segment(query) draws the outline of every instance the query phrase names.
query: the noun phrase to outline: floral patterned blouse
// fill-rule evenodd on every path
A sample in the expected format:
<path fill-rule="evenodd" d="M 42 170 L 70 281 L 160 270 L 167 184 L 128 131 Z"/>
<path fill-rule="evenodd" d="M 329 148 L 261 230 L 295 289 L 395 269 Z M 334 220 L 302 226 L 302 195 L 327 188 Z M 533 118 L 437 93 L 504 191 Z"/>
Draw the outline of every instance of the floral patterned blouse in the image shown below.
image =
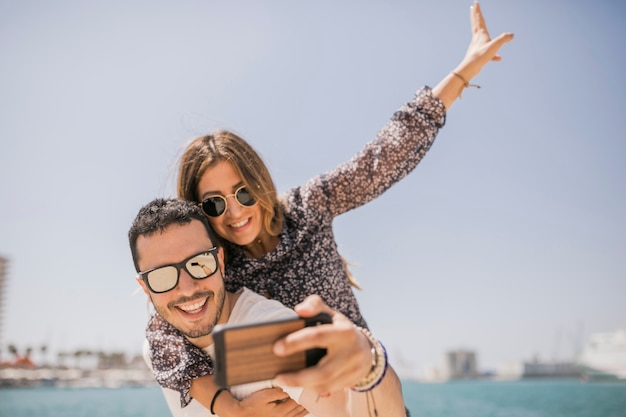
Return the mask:
<path fill-rule="evenodd" d="M 301 186 L 290 190 L 282 200 L 285 212 L 285 222 L 276 248 L 258 259 L 246 258 L 242 247 L 227 242 L 226 248 L 229 257 L 225 273 L 226 289 L 235 291 L 244 286 L 292 308 L 308 295 L 317 294 L 332 308 L 341 312 L 359 326 L 366 327 L 350 284 L 334 238 L 332 223 L 335 217 L 375 199 L 414 169 L 430 148 L 439 130 L 445 123 L 446 112 L 442 102 L 431 94 L 430 88 L 424 87 L 417 92 L 414 100 L 401 106 L 373 141 L 369 143 L 349 161 Z M 191 379 L 214 373 L 212 363 L 201 350 L 190 343 L 175 329 L 155 314 L 150 319 L 146 332 L 155 378 L 162 386 L 180 391 L 182 405 L 188 402 Z"/>

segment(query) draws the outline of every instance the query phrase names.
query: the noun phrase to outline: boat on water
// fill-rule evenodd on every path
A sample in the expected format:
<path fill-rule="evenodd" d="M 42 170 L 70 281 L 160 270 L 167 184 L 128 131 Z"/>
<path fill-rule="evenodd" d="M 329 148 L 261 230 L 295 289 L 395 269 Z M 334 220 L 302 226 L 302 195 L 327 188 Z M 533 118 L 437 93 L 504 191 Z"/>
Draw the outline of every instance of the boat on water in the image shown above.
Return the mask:
<path fill-rule="evenodd" d="M 600 333 L 592 334 L 584 348 L 579 360 L 584 379 L 591 380 L 621 380 L 626 381 L 626 332 L 623 328 L 614 332 Z"/>

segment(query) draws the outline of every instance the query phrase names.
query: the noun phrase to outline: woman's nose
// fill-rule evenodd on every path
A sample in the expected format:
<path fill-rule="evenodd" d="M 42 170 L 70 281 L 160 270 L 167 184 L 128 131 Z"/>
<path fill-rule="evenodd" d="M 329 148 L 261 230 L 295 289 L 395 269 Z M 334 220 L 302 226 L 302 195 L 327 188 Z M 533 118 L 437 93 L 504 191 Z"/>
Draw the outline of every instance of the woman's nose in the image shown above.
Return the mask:
<path fill-rule="evenodd" d="M 234 195 L 230 195 L 226 197 L 227 199 L 227 203 L 226 212 L 230 214 L 231 216 L 235 217 L 239 215 L 243 208 L 239 203 Z"/>

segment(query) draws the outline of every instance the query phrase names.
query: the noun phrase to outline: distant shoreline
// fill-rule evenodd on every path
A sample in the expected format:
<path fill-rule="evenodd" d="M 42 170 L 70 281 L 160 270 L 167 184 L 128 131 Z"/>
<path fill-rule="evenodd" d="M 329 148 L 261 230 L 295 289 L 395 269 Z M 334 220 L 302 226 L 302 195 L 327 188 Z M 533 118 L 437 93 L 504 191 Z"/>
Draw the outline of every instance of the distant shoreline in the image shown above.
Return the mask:
<path fill-rule="evenodd" d="M 102 387 L 115 388 L 139 386 L 158 386 L 151 371 L 145 366 L 139 367 L 96 369 L 87 369 L 60 367 L 46 367 L 30 368 L 8 367 L 0 368 L 0 388 L 7 388 L 16 387 L 20 388 L 37 387 L 66 387 L 73 388 L 92 387 L 97 388 Z"/>

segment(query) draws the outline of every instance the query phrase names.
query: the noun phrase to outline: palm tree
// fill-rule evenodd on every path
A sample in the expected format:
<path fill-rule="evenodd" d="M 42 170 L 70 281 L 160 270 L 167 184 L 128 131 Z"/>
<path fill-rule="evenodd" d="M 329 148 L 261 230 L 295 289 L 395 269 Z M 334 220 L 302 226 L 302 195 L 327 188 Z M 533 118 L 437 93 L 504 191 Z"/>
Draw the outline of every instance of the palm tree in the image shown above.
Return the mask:
<path fill-rule="evenodd" d="M 74 354 L 73 354 L 76 360 L 76 367 L 79 368 L 80 368 L 80 360 L 83 355 L 84 355 L 84 351 L 79 349 L 74 352 Z"/>
<path fill-rule="evenodd" d="M 40 347 L 40 351 L 42 358 L 42 362 L 43 366 L 47 366 L 47 355 L 48 347 L 46 344 L 42 344 Z"/>
<path fill-rule="evenodd" d="M 65 367 L 65 358 L 67 357 L 67 353 L 65 352 L 58 352 L 57 357 L 58 355 L 58 361 L 59 365 L 63 368 Z"/>
<path fill-rule="evenodd" d="M 8 347 L 9 353 L 11 353 L 15 358 L 17 361 L 19 354 L 18 356 L 18 351 L 17 347 L 13 344 L 9 344 Z"/>
<path fill-rule="evenodd" d="M 25 350 L 25 355 L 21 358 L 20 359 L 21 366 L 30 367 L 35 367 L 35 363 L 32 361 L 31 356 L 33 349 L 32 347 L 27 347 Z"/>

